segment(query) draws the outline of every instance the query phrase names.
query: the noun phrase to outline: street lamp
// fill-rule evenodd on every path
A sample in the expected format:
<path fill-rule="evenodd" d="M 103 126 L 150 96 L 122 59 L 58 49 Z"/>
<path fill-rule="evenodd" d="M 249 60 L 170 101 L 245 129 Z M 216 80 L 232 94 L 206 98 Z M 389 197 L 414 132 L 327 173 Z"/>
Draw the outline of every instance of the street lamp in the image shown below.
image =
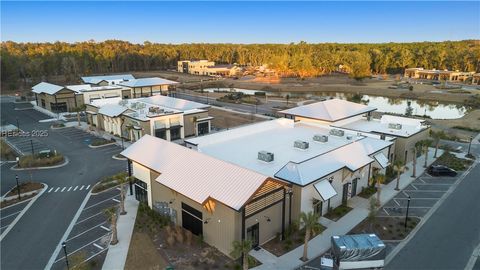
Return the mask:
<path fill-rule="evenodd" d="M 18 117 L 16 117 L 17 131 L 20 131 L 19 122 Z"/>
<path fill-rule="evenodd" d="M 469 146 L 468 147 L 468 151 L 467 155 L 470 156 L 471 145 L 473 138 L 473 136 L 470 136 Z"/>
<path fill-rule="evenodd" d="M 18 195 L 18 199 L 19 201 L 21 200 L 20 189 L 19 183 L 19 179 L 18 175 L 15 176 L 16 180 L 17 190 Z"/>
<path fill-rule="evenodd" d="M 67 268 L 67 270 L 71 269 L 69 267 L 69 265 L 68 256 L 66 248 L 66 242 L 64 242 L 66 241 L 62 242 L 62 246 L 64 251 L 66 264 Z"/>
<path fill-rule="evenodd" d="M 31 146 L 32 157 L 34 155 L 34 151 L 33 140 L 30 140 Z"/>
<path fill-rule="evenodd" d="M 408 195 L 407 206 L 405 221 L 404 226 L 406 232 L 407 227 L 407 223 L 409 210 L 410 200 L 411 202 L 411 197 L 409 196 Z"/>

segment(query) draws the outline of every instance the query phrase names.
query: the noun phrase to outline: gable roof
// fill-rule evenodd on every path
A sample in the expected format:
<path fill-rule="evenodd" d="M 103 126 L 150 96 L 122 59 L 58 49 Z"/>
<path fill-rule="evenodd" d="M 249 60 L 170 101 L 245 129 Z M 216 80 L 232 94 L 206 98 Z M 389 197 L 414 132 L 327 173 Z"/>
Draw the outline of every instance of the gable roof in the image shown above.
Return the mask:
<path fill-rule="evenodd" d="M 81 77 L 81 78 L 84 83 L 93 84 L 97 84 L 102 81 L 122 81 L 131 80 L 135 79 L 133 75 L 129 74 L 120 74 L 118 75 L 109 75 L 91 76 L 87 76 Z"/>
<path fill-rule="evenodd" d="M 127 110 L 127 108 L 123 106 L 116 104 L 106 104 L 102 106 L 101 106 L 98 112 L 100 114 L 102 114 L 111 117 L 115 117 L 121 114 Z"/>
<path fill-rule="evenodd" d="M 54 94 L 63 89 L 65 89 L 65 87 L 49 83 L 45 82 L 42 82 L 32 87 L 32 92 L 39 94 L 44 93 L 53 95 Z M 69 90 L 74 91 L 74 90 L 69 89 Z"/>
<path fill-rule="evenodd" d="M 197 109 L 205 109 L 210 107 L 210 105 L 208 105 L 196 102 L 183 99 L 175 98 L 166 96 L 158 95 L 157 95 L 145 98 L 142 98 L 138 101 L 140 101 L 154 105 L 162 106 L 174 109 L 183 111 L 187 111 Z"/>
<path fill-rule="evenodd" d="M 148 135 L 144 135 L 143 137 L 125 150 L 120 154 L 131 160 L 160 173 L 155 181 L 166 186 L 199 203 L 203 204 L 207 199 L 212 198 L 238 211 L 263 184 L 269 177 L 258 173 L 212 157 L 165 140 Z"/>
<path fill-rule="evenodd" d="M 325 101 L 314 103 L 293 108 L 285 110 L 279 112 L 287 115 L 291 115 L 326 121 L 333 122 L 365 113 L 376 110 L 376 108 L 364 105 L 339 99 L 331 99 Z"/>
<path fill-rule="evenodd" d="M 119 83 L 121 85 L 131 87 L 142 87 L 151 86 L 164 85 L 168 85 L 177 84 L 178 82 L 173 81 L 156 77 L 152 77 L 150 78 L 144 78 L 134 79 L 127 81 Z"/>
<path fill-rule="evenodd" d="M 300 185 L 305 186 L 330 174 L 341 169 L 346 168 L 353 172 L 375 161 L 370 155 L 379 151 L 391 145 L 392 142 L 365 137 L 363 139 L 356 141 L 327 153 L 299 163 L 289 162 L 276 173 L 275 177 Z"/>

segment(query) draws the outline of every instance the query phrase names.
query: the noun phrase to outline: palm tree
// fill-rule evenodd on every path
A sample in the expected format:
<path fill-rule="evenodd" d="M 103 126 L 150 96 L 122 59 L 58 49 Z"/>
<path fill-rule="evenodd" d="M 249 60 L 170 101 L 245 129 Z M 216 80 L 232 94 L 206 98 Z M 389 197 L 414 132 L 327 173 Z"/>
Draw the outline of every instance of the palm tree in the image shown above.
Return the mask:
<path fill-rule="evenodd" d="M 399 185 L 400 177 L 401 173 L 405 170 L 404 162 L 399 159 L 398 159 L 394 162 L 394 166 L 393 168 L 397 173 L 397 180 L 395 190 L 399 191 Z"/>
<path fill-rule="evenodd" d="M 430 137 L 432 137 L 434 141 L 435 145 L 434 159 L 435 158 L 437 158 L 437 154 L 439 146 L 440 141 L 441 137 L 442 139 L 445 135 L 446 134 L 442 131 L 441 130 L 436 132 L 432 130 L 430 130 Z"/>
<path fill-rule="evenodd" d="M 111 223 L 111 228 L 112 236 L 110 244 L 112 245 L 116 245 L 118 243 L 117 228 L 117 220 L 118 216 L 117 215 L 117 211 L 116 207 L 112 207 L 105 209 L 104 212 L 107 215 L 108 219 Z"/>
<path fill-rule="evenodd" d="M 422 145 L 423 145 L 424 148 L 425 158 L 424 168 L 428 167 L 427 166 L 428 159 L 429 147 L 431 146 L 432 142 L 431 140 L 424 140 Z"/>
<path fill-rule="evenodd" d="M 417 157 L 417 153 L 420 148 L 420 153 L 422 148 L 423 142 L 421 141 L 417 141 L 419 142 L 416 142 L 412 150 L 413 150 L 413 166 L 412 175 L 411 177 L 415 178 L 416 176 L 416 171 Z"/>
<path fill-rule="evenodd" d="M 301 259 L 304 261 L 308 261 L 308 243 L 310 239 L 311 235 L 315 234 L 321 230 L 321 226 L 318 222 L 320 215 L 312 212 L 311 210 L 310 212 L 306 213 L 305 212 L 301 212 L 300 217 L 300 223 L 302 227 L 303 225 L 305 229 L 304 248 L 303 255 Z"/>
<path fill-rule="evenodd" d="M 80 116 L 80 112 L 84 111 L 86 109 L 86 105 L 84 104 L 81 105 L 73 108 L 73 111 L 76 112 L 78 124 L 78 126 L 81 126 Z"/>
<path fill-rule="evenodd" d="M 125 184 L 133 179 L 134 178 L 130 176 L 126 176 L 125 172 L 121 174 L 118 174 L 116 177 L 117 182 L 120 184 L 120 215 L 124 215 L 128 213 L 125 210 L 125 199 L 126 195 L 125 188 Z"/>
<path fill-rule="evenodd" d="M 379 206 L 380 206 L 381 187 L 381 186 L 384 182 L 386 177 L 385 176 L 384 174 L 378 174 L 374 176 L 376 177 L 374 178 L 377 186 L 377 196 L 376 205 Z"/>
<path fill-rule="evenodd" d="M 232 243 L 233 249 L 230 254 L 232 257 L 237 258 L 242 257 L 242 261 L 243 267 L 244 270 L 248 270 L 249 266 L 248 261 L 248 253 L 252 248 L 252 241 L 248 240 L 244 240 L 240 241 L 233 241 Z"/>

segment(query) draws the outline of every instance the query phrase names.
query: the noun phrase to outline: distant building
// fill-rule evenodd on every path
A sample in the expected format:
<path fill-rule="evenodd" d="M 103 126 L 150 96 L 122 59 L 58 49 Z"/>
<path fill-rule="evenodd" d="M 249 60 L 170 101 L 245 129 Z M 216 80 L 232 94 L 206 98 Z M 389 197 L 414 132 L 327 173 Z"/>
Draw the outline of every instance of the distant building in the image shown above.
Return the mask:
<path fill-rule="evenodd" d="M 117 75 L 105 75 L 91 76 L 87 76 L 81 77 L 82 82 L 86 84 L 90 84 L 100 86 L 114 85 L 123 82 L 135 79 L 133 75 L 129 74 L 121 74 Z"/>
<path fill-rule="evenodd" d="M 480 73 L 475 73 L 472 77 L 472 84 L 480 85 Z"/>
<path fill-rule="evenodd" d="M 407 68 L 405 70 L 404 77 L 408 78 L 417 79 L 421 79 L 439 81 L 465 82 L 468 82 L 469 79 L 471 79 L 475 72 L 448 71 L 450 70 L 439 70 L 431 69 L 433 70 L 428 70 L 421 68 Z"/>
<path fill-rule="evenodd" d="M 32 92 L 34 93 L 36 105 L 54 113 L 69 112 L 73 111 L 75 108 L 84 104 L 82 96 L 78 95 L 77 91 L 67 88 L 69 87 L 61 86 L 45 82 L 42 82 L 32 87 Z"/>
<path fill-rule="evenodd" d="M 181 61 L 178 61 L 178 72 L 191 74 L 195 75 L 214 76 L 220 76 L 224 77 L 233 76 L 237 75 L 241 70 L 238 66 L 234 65 L 215 65 L 215 62 L 206 60 L 198 60 L 196 61 L 185 60 Z"/>

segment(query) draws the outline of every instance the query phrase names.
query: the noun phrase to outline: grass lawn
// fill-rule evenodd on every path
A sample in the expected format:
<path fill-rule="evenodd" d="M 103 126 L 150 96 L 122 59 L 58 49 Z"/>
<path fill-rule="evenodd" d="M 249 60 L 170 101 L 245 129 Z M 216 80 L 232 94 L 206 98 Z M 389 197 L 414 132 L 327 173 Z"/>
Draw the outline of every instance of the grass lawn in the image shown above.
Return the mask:
<path fill-rule="evenodd" d="M 4 161 L 14 161 L 18 155 L 17 154 L 3 139 L 1 141 L 0 139 L 1 146 L 0 144 L 1 160 Z"/>
<path fill-rule="evenodd" d="M 209 113 L 210 116 L 215 117 L 212 121 L 212 126 L 222 129 L 226 129 L 231 128 L 242 125 L 259 122 L 266 121 L 266 119 L 260 118 L 252 115 L 237 113 L 220 109 L 210 108 Z"/>
<path fill-rule="evenodd" d="M 165 268 L 168 264 L 166 260 L 164 259 L 156 248 L 152 240 L 147 233 L 143 232 L 139 232 L 136 228 L 133 233 L 125 265 L 125 270 L 150 269 L 156 269 L 160 270 Z"/>
<path fill-rule="evenodd" d="M 48 157 L 42 155 L 36 154 L 34 155 L 29 155 L 21 157 L 19 162 L 20 168 L 27 168 L 42 167 L 58 165 L 64 162 L 65 160 L 63 155 L 59 154 L 54 155 L 54 154 Z"/>
<path fill-rule="evenodd" d="M 375 233 L 380 239 L 385 240 L 401 240 L 405 238 L 415 227 L 420 221 L 420 219 L 415 217 L 409 217 L 408 220 L 406 230 L 405 227 L 405 218 L 401 217 L 377 217 L 372 220 L 367 218 L 360 223 L 347 234 L 362 234 Z"/>
<path fill-rule="evenodd" d="M 432 164 L 437 165 L 443 165 L 451 168 L 457 171 L 463 171 L 467 169 L 473 162 L 473 161 L 456 157 L 453 153 L 445 152 Z"/>
<path fill-rule="evenodd" d="M 345 205 L 341 205 L 331 210 L 326 214 L 325 213 L 324 217 L 334 221 L 337 221 L 342 217 L 352 210 L 354 208 L 349 207 Z"/>

